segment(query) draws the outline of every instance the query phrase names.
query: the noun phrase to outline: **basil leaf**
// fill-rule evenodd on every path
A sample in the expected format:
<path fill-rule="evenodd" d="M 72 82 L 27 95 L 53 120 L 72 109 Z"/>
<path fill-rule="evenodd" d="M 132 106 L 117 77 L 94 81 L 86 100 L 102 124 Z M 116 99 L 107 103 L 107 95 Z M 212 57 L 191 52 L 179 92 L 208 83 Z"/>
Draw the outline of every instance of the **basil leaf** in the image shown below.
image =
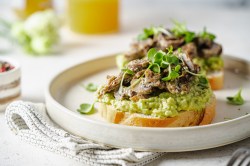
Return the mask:
<path fill-rule="evenodd" d="M 81 104 L 79 109 L 77 109 L 78 112 L 82 114 L 93 114 L 95 111 L 94 107 L 94 103 L 92 104 L 82 103 L 84 104 Z"/>
<path fill-rule="evenodd" d="M 242 89 L 240 89 L 235 96 L 231 97 L 227 97 L 228 103 L 234 105 L 243 105 L 245 101 L 244 100 L 241 95 Z"/>
<path fill-rule="evenodd" d="M 98 89 L 98 86 L 92 83 L 90 83 L 85 86 L 84 87 L 87 91 L 94 92 Z"/>

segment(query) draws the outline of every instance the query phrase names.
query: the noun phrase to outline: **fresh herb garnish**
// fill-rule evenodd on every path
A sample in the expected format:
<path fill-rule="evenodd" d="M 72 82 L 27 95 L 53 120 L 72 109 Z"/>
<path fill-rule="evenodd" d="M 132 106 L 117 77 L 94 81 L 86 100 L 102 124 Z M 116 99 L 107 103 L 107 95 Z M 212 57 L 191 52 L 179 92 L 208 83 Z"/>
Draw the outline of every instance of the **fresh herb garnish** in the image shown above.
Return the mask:
<path fill-rule="evenodd" d="M 192 75 L 197 76 L 201 76 L 201 77 L 205 75 L 203 74 L 197 74 L 190 71 L 186 68 L 184 68 L 186 72 Z"/>
<path fill-rule="evenodd" d="M 179 75 L 176 71 L 172 70 L 169 69 L 169 72 L 167 77 L 162 78 L 163 81 L 168 81 L 173 80 L 179 77 Z"/>
<path fill-rule="evenodd" d="M 94 103 L 92 104 L 85 103 L 81 104 L 79 109 L 77 109 L 78 112 L 82 114 L 89 114 L 87 115 L 92 114 L 95 112 L 94 106 Z"/>
<path fill-rule="evenodd" d="M 196 36 L 194 32 L 189 31 L 184 23 L 176 22 L 178 21 L 172 21 L 174 22 L 174 26 L 171 30 L 174 35 L 178 37 L 184 37 L 185 42 L 188 43 L 194 40 L 195 36 Z"/>
<path fill-rule="evenodd" d="M 173 54 L 173 47 L 169 47 L 171 48 L 168 48 L 168 52 L 166 53 L 162 51 L 158 51 L 154 48 L 151 48 L 148 52 L 147 56 L 150 61 L 150 64 L 148 68 L 152 70 L 152 71 L 156 73 L 160 73 L 161 72 L 161 68 L 166 69 L 164 68 L 168 68 L 168 76 L 161 79 L 164 81 L 168 81 L 173 80 L 179 77 L 181 75 L 177 72 L 179 72 L 181 68 L 180 61 L 177 56 Z"/>
<path fill-rule="evenodd" d="M 98 86 L 92 83 L 90 83 L 84 86 L 84 87 L 87 91 L 94 92 L 98 89 Z"/>
<path fill-rule="evenodd" d="M 199 83 L 197 84 L 203 87 L 208 87 L 209 83 L 208 85 L 208 81 L 206 77 L 204 76 L 200 76 L 199 79 Z"/>
<path fill-rule="evenodd" d="M 231 97 L 227 97 L 228 103 L 234 105 L 240 105 L 244 104 L 244 100 L 241 95 L 242 89 L 240 89 L 235 96 Z"/>
<path fill-rule="evenodd" d="M 135 74 L 132 70 L 128 69 L 123 69 L 121 70 L 125 73 L 123 74 L 127 74 L 134 75 Z"/>
<path fill-rule="evenodd" d="M 199 36 L 204 39 L 208 39 L 212 41 L 217 37 L 213 34 L 208 32 L 207 33 L 206 27 L 204 27 L 203 32 L 200 33 Z"/>
<path fill-rule="evenodd" d="M 184 63 L 183 60 L 178 58 L 173 52 L 173 47 L 169 47 L 167 50 L 169 51 L 166 53 L 162 51 L 158 51 L 154 48 L 152 48 L 148 51 L 147 56 L 147 57 L 150 62 L 148 69 L 150 69 L 154 72 L 157 73 L 161 73 L 161 69 L 168 69 L 168 75 L 165 77 L 161 79 L 164 81 L 171 81 L 181 76 L 181 63 Z M 190 71 L 189 71 L 187 67 L 183 67 L 184 70 L 188 73 L 195 76 L 198 76 L 200 81 L 200 85 L 206 87 L 208 86 L 208 82 L 204 74 L 197 74 Z M 181 50 L 178 51 L 181 52 Z"/>
<path fill-rule="evenodd" d="M 160 27 L 153 27 L 153 26 L 149 28 L 144 28 L 143 33 L 139 34 L 137 38 L 139 40 L 145 40 L 152 36 L 159 34 L 159 33 L 170 34 L 167 30 L 162 27 L 158 26 Z"/>

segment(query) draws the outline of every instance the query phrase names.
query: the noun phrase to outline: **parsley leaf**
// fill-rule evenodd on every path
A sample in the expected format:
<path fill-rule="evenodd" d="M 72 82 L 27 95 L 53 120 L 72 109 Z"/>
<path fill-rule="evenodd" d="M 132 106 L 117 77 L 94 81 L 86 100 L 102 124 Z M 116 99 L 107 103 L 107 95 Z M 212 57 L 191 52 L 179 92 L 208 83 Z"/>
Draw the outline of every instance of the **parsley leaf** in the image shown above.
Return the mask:
<path fill-rule="evenodd" d="M 98 86 L 92 83 L 90 83 L 85 86 L 84 87 L 87 91 L 94 92 L 98 89 Z"/>
<path fill-rule="evenodd" d="M 240 89 L 235 96 L 231 97 L 227 97 L 228 103 L 234 105 L 240 105 L 244 104 L 244 100 L 241 95 L 242 89 Z"/>
<path fill-rule="evenodd" d="M 89 114 L 87 115 L 92 114 L 95 112 L 94 106 L 94 103 L 92 104 L 85 103 L 81 104 L 79 109 L 77 109 L 78 112 L 82 114 Z"/>

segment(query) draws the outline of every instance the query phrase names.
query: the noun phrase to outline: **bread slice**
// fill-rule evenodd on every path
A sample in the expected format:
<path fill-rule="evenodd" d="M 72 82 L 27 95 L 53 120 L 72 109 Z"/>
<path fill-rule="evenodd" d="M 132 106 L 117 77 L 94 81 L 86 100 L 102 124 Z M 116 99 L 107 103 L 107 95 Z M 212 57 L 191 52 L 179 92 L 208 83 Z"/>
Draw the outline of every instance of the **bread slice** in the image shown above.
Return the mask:
<path fill-rule="evenodd" d="M 224 82 L 224 72 L 222 69 L 221 71 L 217 71 L 212 73 L 208 73 L 207 76 L 208 79 L 211 86 L 211 89 L 214 90 L 219 90 L 223 88 Z"/>
<path fill-rule="evenodd" d="M 205 109 L 201 111 L 183 111 L 178 114 L 178 116 L 170 118 L 161 118 L 153 117 L 149 115 L 145 115 L 137 113 L 131 113 L 118 111 L 114 109 L 111 105 L 103 104 L 105 103 L 100 103 L 100 110 L 102 117 L 106 119 L 107 121 L 112 123 L 126 125 L 130 126 L 151 127 L 183 127 L 190 126 L 203 125 L 210 124 L 215 116 L 215 113 L 216 99 L 214 95 L 213 96 L 207 104 Z"/>

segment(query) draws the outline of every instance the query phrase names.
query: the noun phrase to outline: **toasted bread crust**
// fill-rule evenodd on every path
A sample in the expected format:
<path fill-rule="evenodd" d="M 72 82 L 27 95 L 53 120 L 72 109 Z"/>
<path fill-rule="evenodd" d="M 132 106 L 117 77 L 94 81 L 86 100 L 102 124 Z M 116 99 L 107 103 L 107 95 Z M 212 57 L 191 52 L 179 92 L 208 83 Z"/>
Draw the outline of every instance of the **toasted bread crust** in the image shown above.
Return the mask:
<path fill-rule="evenodd" d="M 112 123 L 127 125 L 131 126 L 152 127 L 184 127 L 188 126 L 205 125 L 211 123 L 215 115 L 215 110 L 216 100 L 214 95 L 210 100 L 205 109 L 201 111 L 183 111 L 178 114 L 178 116 L 170 118 L 162 118 L 152 117 L 148 115 L 144 115 L 136 113 L 133 113 L 123 112 L 115 110 L 112 106 L 104 104 L 105 103 L 100 103 L 100 111 L 103 118 Z"/>
<path fill-rule="evenodd" d="M 222 71 L 214 73 L 211 73 L 207 75 L 207 77 L 208 79 L 212 90 L 219 90 L 223 88 L 224 82 L 224 72 L 222 69 Z"/>

